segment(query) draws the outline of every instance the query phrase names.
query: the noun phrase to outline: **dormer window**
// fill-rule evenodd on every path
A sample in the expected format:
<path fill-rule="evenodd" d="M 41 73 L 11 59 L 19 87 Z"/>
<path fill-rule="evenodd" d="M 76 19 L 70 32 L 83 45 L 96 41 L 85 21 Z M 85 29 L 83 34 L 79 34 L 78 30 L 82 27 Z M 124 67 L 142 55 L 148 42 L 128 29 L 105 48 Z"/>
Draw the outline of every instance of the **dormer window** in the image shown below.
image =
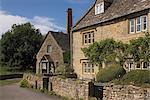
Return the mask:
<path fill-rule="evenodd" d="M 95 5 L 95 15 L 99 14 L 104 13 L 104 2 L 100 3 Z"/>

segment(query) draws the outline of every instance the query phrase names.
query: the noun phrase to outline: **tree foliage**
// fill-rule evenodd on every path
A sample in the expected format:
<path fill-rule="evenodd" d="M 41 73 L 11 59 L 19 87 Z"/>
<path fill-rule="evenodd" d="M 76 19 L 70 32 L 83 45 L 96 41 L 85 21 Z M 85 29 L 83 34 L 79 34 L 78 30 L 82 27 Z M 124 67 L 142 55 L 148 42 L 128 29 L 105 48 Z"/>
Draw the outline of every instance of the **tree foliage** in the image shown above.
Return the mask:
<path fill-rule="evenodd" d="M 137 39 L 131 40 L 129 46 L 128 51 L 128 55 L 129 55 L 133 58 L 135 62 L 138 62 L 142 60 L 142 61 L 146 62 L 150 62 L 150 35 L 148 32 L 147 34 L 146 32 L 145 37 L 141 37 Z"/>
<path fill-rule="evenodd" d="M 103 41 L 93 43 L 93 44 L 86 48 L 82 48 L 82 50 L 85 56 L 86 57 L 90 60 L 89 61 L 95 64 L 99 64 L 97 65 L 102 66 L 102 62 L 106 62 L 105 63 L 112 61 L 110 62 L 116 62 L 116 60 L 117 58 L 119 62 L 123 61 L 123 59 L 121 58 L 123 58 L 126 46 L 127 45 L 125 45 L 121 42 L 117 42 L 112 39 L 107 39 L 105 40 L 101 40 Z"/>
<path fill-rule="evenodd" d="M 150 34 L 146 32 L 145 37 L 139 37 L 138 39 L 134 39 L 129 42 L 129 44 L 125 44 L 121 42 L 117 42 L 112 39 L 108 39 L 100 41 L 101 42 L 96 42 L 89 46 L 90 47 L 82 48 L 82 50 L 85 56 L 86 57 L 90 60 L 89 61 L 95 64 L 97 64 L 101 66 L 102 62 L 106 62 L 104 63 L 110 62 L 114 62 L 116 61 L 120 63 L 120 65 L 123 65 L 126 60 L 130 57 L 130 58 L 134 58 L 132 59 L 136 62 L 142 61 L 141 60 L 145 62 L 150 62 Z"/>
<path fill-rule="evenodd" d="M 1 58 L 2 64 L 6 65 L 10 67 L 20 67 L 24 69 L 27 67 L 32 66 L 35 64 L 36 60 L 36 53 L 38 52 L 41 42 L 43 38 L 41 34 L 38 29 L 36 29 L 29 23 L 24 23 L 26 24 L 16 25 L 15 23 L 9 31 L 2 35 L 1 44 L 1 54 L 2 52 Z"/>

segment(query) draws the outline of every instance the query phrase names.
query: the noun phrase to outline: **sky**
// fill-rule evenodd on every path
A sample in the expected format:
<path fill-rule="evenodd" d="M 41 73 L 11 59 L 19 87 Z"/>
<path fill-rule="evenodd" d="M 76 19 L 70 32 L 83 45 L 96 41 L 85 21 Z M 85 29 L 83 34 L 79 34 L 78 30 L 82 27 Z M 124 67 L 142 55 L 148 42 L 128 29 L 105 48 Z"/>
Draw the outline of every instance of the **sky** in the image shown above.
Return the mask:
<path fill-rule="evenodd" d="M 47 32 L 51 30 L 54 31 L 61 31 L 65 32 L 66 30 L 66 14 L 67 8 L 72 8 L 73 10 L 73 23 L 75 24 L 79 19 L 87 10 L 93 4 L 95 0 L 0 0 L 0 38 L 1 36 L 1 35 L 10 29 L 13 24 L 20 24 L 28 22 L 32 23 L 35 27 L 36 28 L 40 29 L 42 34 L 46 34 Z"/>

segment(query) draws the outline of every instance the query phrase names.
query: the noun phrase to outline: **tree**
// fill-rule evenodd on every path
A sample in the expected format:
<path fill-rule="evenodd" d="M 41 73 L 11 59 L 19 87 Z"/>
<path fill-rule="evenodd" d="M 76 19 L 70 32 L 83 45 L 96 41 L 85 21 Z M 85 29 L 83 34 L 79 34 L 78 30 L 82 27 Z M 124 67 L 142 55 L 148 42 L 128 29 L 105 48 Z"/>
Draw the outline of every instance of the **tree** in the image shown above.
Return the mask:
<path fill-rule="evenodd" d="M 10 30 L 4 34 L 2 35 L 1 44 L 1 52 L 2 54 L 1 61 L 3 65 L 6 65 L 10 67 L 22 67 L 20 68 L 25 69 L 31 66 L 34 66 L 36 61 L 36 54 L 38 51 L 40 47 L 41 43 L 43 39 L 43 37 L 38 29 L 35 29 L 34 26 L 29 23 L 25 23 L 25 24 L 18 25 L 14 24 Z"/>
<path fill-rule="evenodd" d="M 125 45 L 121 42 L 117 42 L 112 39 L 107 39 L 105 40 L 101 40 L 103 41 L 93 43 L 93 44 L 86 48 L 82 48 L 81 50 L 82 50 L 86 58 L 87 57 L 91 63 L 97 64 L 101 67 L 102 66 L 102 62 L 108 63 L 109 62 L 116 62 L 116 59 L 118 59 L 118 63 L 119 61 L 121 65 L 124 60 L 123 57 L 124 59 L 124 53 L 126 49 L 127 45 Z"/>
<path fill-rule="evenodd" d="M 146 62 L 150 62 L 150 35 L 148 32 L 147 34 L 146 32 L 145 37 L 141 37 L 137 39 L 131 40 L 129 46 L 128 51 L 128 55 L 129 55 L 133 58 L 134 62 L 139 62 L 143 61 Z"/>

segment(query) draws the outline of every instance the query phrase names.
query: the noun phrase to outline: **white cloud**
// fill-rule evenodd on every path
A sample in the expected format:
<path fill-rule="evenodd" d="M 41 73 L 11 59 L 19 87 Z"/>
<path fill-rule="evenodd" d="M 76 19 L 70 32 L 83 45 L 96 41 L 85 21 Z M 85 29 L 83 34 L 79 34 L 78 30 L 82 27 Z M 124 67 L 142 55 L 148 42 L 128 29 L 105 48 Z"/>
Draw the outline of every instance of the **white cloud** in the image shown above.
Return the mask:
<path fill-rule="evenodd" d="M 41 16 L 35 16 L 31 19 L 24 17 L 16 15 L 12 15 L 4 11 L 0 11 L 0 38 L 3 32 L 4 33 L 10 29 L 12 28 L 10 27 L 14 24 L 20 24 L 28 22 L 31 22 L 35 27 L 36 28 L 40 29 L 42 34 L 46 34 L 49 30 L 56 31 L 63 31 L 66 29 L 60 26 L 56 24 L 58 23 L 55 23 L 55 20 L 52 18 L 45 17 Z"/>

